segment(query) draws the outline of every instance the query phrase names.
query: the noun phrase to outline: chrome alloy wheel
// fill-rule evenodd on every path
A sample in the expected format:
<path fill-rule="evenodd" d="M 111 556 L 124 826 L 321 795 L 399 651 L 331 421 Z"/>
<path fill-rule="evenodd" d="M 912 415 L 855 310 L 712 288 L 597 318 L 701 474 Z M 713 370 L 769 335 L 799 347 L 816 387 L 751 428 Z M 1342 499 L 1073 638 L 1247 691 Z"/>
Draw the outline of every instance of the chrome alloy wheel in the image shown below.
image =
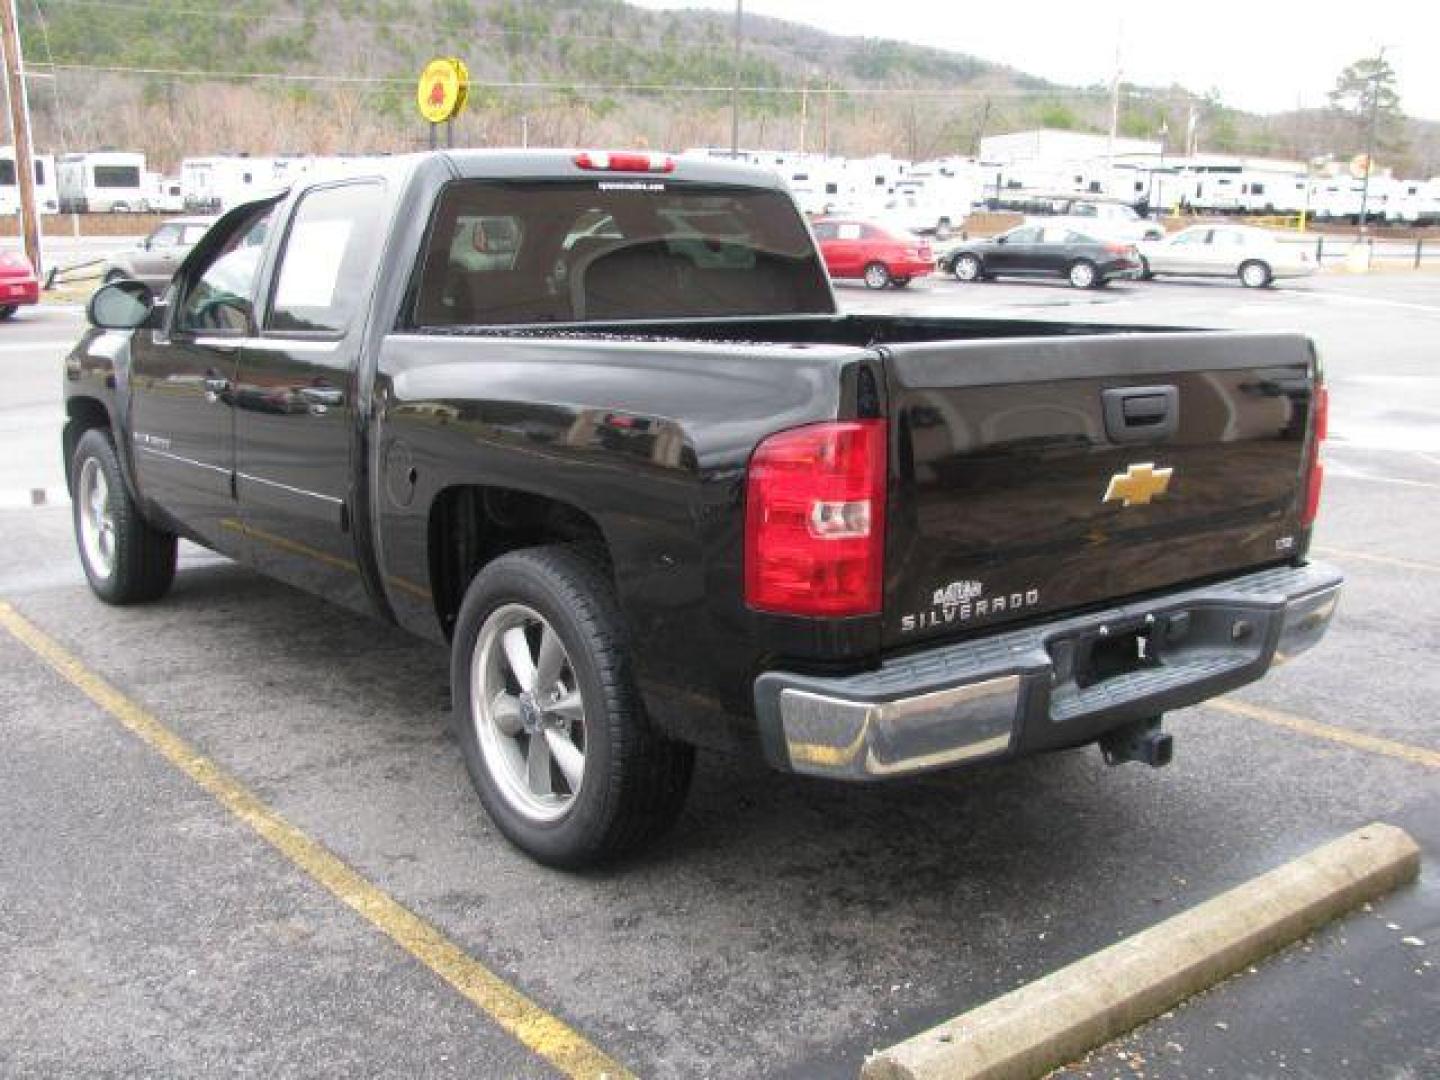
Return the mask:
<path fill-rule="evenodd" d="M 114 571 L 116 548 L 116 531 L 114 517 L 110 502 L 110 491 L 107 478 L 99 460 L 94 457 L 86 457 L 83 463 L 77 489 L 78 515 L 83 553 L 90 570 L 98 578 L 110 578 Z"/>
<path fill-rule="evenodd" d="M 580 792 L 585 778 L 587 735 L 584 706 L 573 664 L 557 632 L 538 612 L 523 604 L 511 603 L 497 608 L 482 624 L 471 660 L 471 718 L 486 766 L 510 807 L 533 822 L 552 822 L 564 816 Z"/>

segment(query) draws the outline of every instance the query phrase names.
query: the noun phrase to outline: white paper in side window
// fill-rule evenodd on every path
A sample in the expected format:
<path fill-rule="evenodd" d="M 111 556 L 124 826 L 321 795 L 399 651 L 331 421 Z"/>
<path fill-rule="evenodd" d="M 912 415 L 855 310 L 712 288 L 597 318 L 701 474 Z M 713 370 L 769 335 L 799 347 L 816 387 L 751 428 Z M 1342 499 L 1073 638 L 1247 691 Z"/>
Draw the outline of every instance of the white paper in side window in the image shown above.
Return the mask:
<path fill-rule="evenodd" d="M 333 305 L 339 274 L 353 224 L 347 220 L 297 221 L 288 238 L 273 306 L 283 310 L 328 308 Z"/>

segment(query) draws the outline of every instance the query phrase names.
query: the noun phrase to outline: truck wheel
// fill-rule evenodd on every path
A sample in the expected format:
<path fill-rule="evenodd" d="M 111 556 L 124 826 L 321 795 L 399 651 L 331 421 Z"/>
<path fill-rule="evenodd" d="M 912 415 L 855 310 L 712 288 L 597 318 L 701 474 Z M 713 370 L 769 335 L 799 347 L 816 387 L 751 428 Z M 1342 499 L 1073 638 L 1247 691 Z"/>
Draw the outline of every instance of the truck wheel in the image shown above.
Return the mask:
<path fill-rule="evenodd" d="M 879 262 L 873 262 L 866 265 L 863 271 L 863 279 L 866 286 L 872 289 L 883 289 L 890 284 L 891 276 L 885 265 Z"/>
<path fill-rule="evenodd" d="M 1268 265 L 1261 261 L 1253 260 L 1240 265 L 1239 276 L 1242 284 L 1249 288 L 1261 288 L 1269 285 L 1272 279 L 1271 271 Z"/>
<path fill-rule="evenodd" d="M 892 278 L 892 284 L 895 288 L 900 289 L 906 288 L 911 284 L 912 278 L 907 276 Z"/>
<path fill-rule="evenodd" d="M 5 321 L 11 319 L 16 313 L 18 309 L 18 305 L 9 304 L 5 305 L 0 305 L 0 321 Z"/>
<path fill-rule="evenodd" d="M 962 254 L 956 260 L 953 266 L 952 271 L 957 280 L 968 283 L 982 279 L 982 266 L 978 257 L 971 254 Z"/>
<path fill-rule="evenodd" d="M 1098 277 L 1095 265 L 1087 260 L 1081 259 L 1071 264 L 1067 274 L 1069 282 L 1074 288 L 1090 288 L 1095 287 Z"/>
<path fill-rule="evenodd" d="M 145 521 L 126 488 L 110 433 L 103 428 L 91 428 L 80 439 L 72 461 L 72 514 L 81 563 L 92 591 L 107 604 L 123 605 L 154 600 L 164 595 L 172 584 L 176 565 L 176 536 L 155 528 Z"/>
<path fill-rule="evenodd" d="M 623 624 L 610 582 L 593 563 L 571 547 L 551 546 L 512 552 L 489 563 L 470 584 L 458 618 L 452 652 L 451 675 L 456 733 L 473 783 L 489 816 L 509 840 L 542 864 L 575 869 L 614 859 L 658 837 L 679 816 L 693 772 L 694 748 L 665 738 L 650 725 L 633 680 Z"/>

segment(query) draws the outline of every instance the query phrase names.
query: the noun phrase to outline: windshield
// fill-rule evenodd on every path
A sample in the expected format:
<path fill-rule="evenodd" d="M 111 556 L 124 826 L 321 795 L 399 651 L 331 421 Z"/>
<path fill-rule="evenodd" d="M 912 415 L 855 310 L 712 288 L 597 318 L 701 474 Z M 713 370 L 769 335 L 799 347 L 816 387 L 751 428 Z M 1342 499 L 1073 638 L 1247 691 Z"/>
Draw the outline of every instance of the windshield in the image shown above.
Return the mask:
<path fill-rule="evenodd" d="M 804 223 L 789 198 L 777 191 L 586 180 L 582 181 L 461 181 L 447 187 L 437 205 L 423 258 L 413 322 L 420 326 L 485 325 L 833 312 L 833 301 Z"/>

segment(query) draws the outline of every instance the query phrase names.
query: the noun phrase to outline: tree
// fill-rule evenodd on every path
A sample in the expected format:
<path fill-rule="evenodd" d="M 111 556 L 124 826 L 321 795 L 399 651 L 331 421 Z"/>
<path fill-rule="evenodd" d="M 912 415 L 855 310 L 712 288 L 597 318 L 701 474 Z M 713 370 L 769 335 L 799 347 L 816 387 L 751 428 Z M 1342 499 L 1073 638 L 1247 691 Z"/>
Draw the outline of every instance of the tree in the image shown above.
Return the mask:
<path fill-rule="evenodd" d="M 1329 95 L 1331 107 L 1346 117 L 1354 134 L 1352 150 L 1361 150 L 1369 145 L 1370 123 L 1375 123 L 1375 147 L 1380 148 L 1398 148 L 1403 142 L 1405 118 L 1395 86 L 1396 73 L 1382 54 L 1354 61 L 1342 71 Z"/>

